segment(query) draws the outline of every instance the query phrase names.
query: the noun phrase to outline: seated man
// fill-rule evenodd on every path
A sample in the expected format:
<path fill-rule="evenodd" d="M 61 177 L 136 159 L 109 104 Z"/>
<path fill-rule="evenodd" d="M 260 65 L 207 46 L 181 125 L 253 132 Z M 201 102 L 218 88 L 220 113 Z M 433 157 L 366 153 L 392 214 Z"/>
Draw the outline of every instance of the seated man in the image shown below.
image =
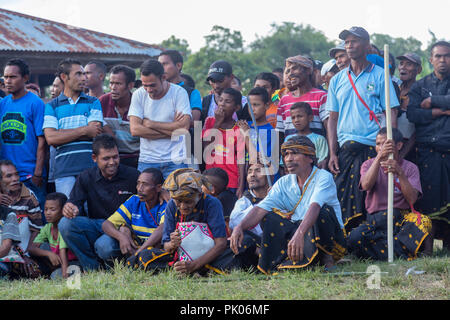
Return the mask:
<path fill-rule="evenodd" d="M 231 238 L 231 249 L 236 253 L 240 251 L 244 236 L 244 231 L 252 228 L 260 222 L 263 231 L 261 245 L 261 252 L 257 268 L 265 274 L 270 274 L 277 269 L 302 268 L 311 264 L 315 259 L 319 255 L 326 268 L 331 268 L 335 261 L 339 260 L 346 252 L 342 218 L 338 199 L 336 193 L 336 187 L 331 174 L 327 171 L 316 167 L 317 162 L 314 144 L 306 136 L 294 136 L 283 144 L 281 148 L 284 162 L 289 174 L 284 176 L 277 181 L 264 199 L 256 205 L 233 231 Z"/>
<path fill-rule="evenodd" d="M 170 174 L 162 188 L 169 190 L 172 200 L 167 204 L 162 241 L 164 249 L 152 248 L 144 249 L 140 254 L 129 259 L 128 265 L 135 268 L 139 267 L 145 270 L 161 270 L 173 265 L 174 269 L 177 273 L 188 275 L 194 273 L 204 274 L 211 270 L 220 273 L 234 265 L 238 260 L 231 251 L 227 249 L 226 226 L 223 216 L 222 207 L 219 200 L 202 192 L 202 186 L 211 190 L 211 186 L 204 176 L 189 168 L 176 170 Z M 181 233 L 189 229 L 193 236 L 195 228 L 202 228 L 194 239 L 194 247 L 186 234 L 184 237 Z M 205 233 L 209 233 L 207 238 L 201 236 Z M 256 246 L 250 249 L 255 250 Z"/>
<path fill-rule="evenodd" d="M 137 254 L 147 247 L 152 247 L 160 244 L 163 231 L 164 215 L 167 203 L 166 201 L 160 199 L 161 190 L 164 179 L 161 171 L 155 168 L 146 168 L 140 175 L 137 181 L 137 195 L 133 195 L 123 204 L 118 208 L 116 212 L 103 223 L 102 228 L 105 233 L 102 237 L 102 241 L 110 242 L 110 246 L 103 246 L 99 256 L 104 260 L 109 260 L 123 255 L 127 256 Z"/>
<path fill-rule="evenodd" d="M 350 252 L 361 258 L 369 258 L 386 261 L 388 257 L 387 242 L 388 173 L 392 172 L 394 176 L 394 210 L 393 214 L 394 232 L 394 253 L 398 256 L 404 258 L 415 258 L 422 243 L 428 234 L 427 226 L 431 227 L 430 220 L 425 216 L 413 213 L 404 217 L 401 211 L 410 210 L 422 192 L 419 171 L 416 165 L 399 157 L 399 152 L 403 146 L 403 136 L 398 129 L 392 128 L 393 140 L 387 140 L 386 128 L 382 128 L 376 138 L 376 148 L 377 156 L 362 163 L 360 185 L 361 189 L 367 192 L 365 203 L 368 214 L 366 221 L 350 232 L 348 239 L 348 247 Z M 390 153 L 394 153 L 394 159 L 388 159 Z"/>
<path fill-rule="evenodd" d="M 233 229 L 242 221 L 253 208 L 257 204 L 265 198 L 269 190 L 269 187 L 263 164 L 259 163 L 249 165 L 247 176 L 247 181 L 249 188 L 244 194 L 236 203 L 231 213 L 229 227 Z M 258 236 L 262 236 L 262 230 L 259 224 L 249 230 Z"/>
<path fill-rule="evenodd" d="M 85 170 L 78 176 L 69 198 L 63 209 L 63 217 L 59 222 L 58 227 L 63 238 L 67 245 L 77 257 L 84 271 L 100 269 L 102 261 L 98 254 L 110 246 L 110 242 L 101 237 L 103 234 L 102 225 L 131 195 L 136 194 L 136 184 L 139 174 L 137 170 L 131 167 L 120 165 L 119 152 L 115 138 L 107 134 L 101 134 L 94 139 L 92 146 L 92 159 L 97 165 Z M 87 201 L 87 214 L 84 210 L 84 206 Z"/>

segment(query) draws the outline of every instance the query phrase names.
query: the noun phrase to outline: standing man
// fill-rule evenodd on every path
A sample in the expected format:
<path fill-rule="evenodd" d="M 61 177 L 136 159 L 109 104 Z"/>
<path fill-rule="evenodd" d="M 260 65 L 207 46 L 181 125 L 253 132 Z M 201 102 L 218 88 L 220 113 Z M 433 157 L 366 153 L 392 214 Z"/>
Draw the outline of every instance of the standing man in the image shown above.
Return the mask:
<path fill-rule="evenodd" d="M 98 99 L 83 93 L 86 81 L 86 76 L 83 68 L 78 61 L 69 58 L 62 61 L 58 66 L 57 73 L 59 77 L 64 84 L 64 90 L 62 94 L 45 105 L 45 112 L 43 128 L 47 143 L 56 147 L 55 166 L 55 171 L 54 173 L 56 192 L 60 192 L 69 197 L 71 191 L 77 176 L 84 170 L 93 166 L 92 156 L 92 139 L 102 132 L 103 118 L 101 106 Z"/>
<path fill-rule="evenodd" d="M 347 226 L 348 222 L 357 217 L 363 218 L 365 214 L 364 201 L 364 193 L 359 189 L 360 169 L 363 162 L 376 156 L 375 147 L 376 136 L 380 126 L 377 116 L 385 111 L 385 84 L 384 69 L 367 61 L 366 56 L 370 49 L 370 37 L 367 31 L 360 27 L 353 27 L 340 33 L 339 38 L 345 41 L 345 48 L 350 59 L 350 66 L 331 78 L 326 109 L 330 112 L 328 123 L 328 143 L 330 150 L 329 170 L 335 175 L 335 180 L 342 211 L 343 220 L 348 230 L 355 226 L 359 225 L 360 221 L 355 220 L 352 224 Z M 392 107 L 392 125 L 396 127 L 396 108 L 399 104 L 391 80 L 390 82 L 390 103 Z"/>
<path fill-rule="evenodd" d="M 158 58 L 158 60 L 164 68 L 164 72 L 167 81 L 171 83 L 176 84 L 182 87 L 187 91 L 189 98 L 192 113 L 192 117 L 193 121 L 199 121 L 201 117 L 202 105 L 200 92 L 196 89 L 186 84 L 181 76 L 182 69 L 183 65 L 183 57 L 178 51 L 174 50 L 168 50 L 162 52 Z"/>
<path fill-rule="evenodd" d="M 312 60 L 300 55 L 286 59 L 285 66 L 286 78 L 288 78 L 292 87 L 289 93 L 281 98 L 277 112 L 277 123 L 276 130 L 283 133 L 284 137 L 297 133 L 292 121 L 290 111 L 291 106 L 297 102 L 307 102 L 312 108 L 314 118 L 310 125 L 311 130 L 316 133 L 325 136 L 326 120 L 328 117 L 328 113 L 325 108 L 327 97 L 327 92 L 313 87 L 312 80 L 313 68 L 313 64 Z"/>
<path fill-rule="evenodd" d="M 119 154 L 116 141 L 113 137 L 107 134 L 101 134 L 95 138 L 92 147 L 92 159 L 97 165 L 82 172 L 77 179 L 68 201 L 63 208 L 63 217 L 60 221 L 58 227 L 63 239 L 79 260 L 84 270 L 95 270 L 99 268 L 102 262 L 99 256 L 103 258 L 102 252 L 108 251 L 111 245 L 107 238 L 103 237 L 102 224 L 107 219 L 132 195 L 136 193 L 136 183 L 139 173 L 135 168 L 119 165 Z M 88 213 L 84 212 L 84 202 L 87 202 Z"/>
<path fill-rule="evenodd" d="M 231 88 L 231 85 L 234 78 L 233 72 L 231 64 L 223 60 L 219 60 L 210 65 L 206 81 L 209 83 L 212 89 L 212 93 L 202 98 L 202 115 L 201 119 L 203 123 L 207 117 L 214 117 L 216 109 L 218 108 L 219 97 L 226 88 Z M 246 118 L 249 117 L 248 112 L 244 112 L 244 108 L 242 108 L 232 116 L 234 120 L 242 119 L 247 120 L 252 120 Z M 243 96 L 242 101 L 242 106 L 245 106 L 246 101 Z"/>
<path fill-rule="evenodd" d="M 407 111 L 408 120 L 415 123 L 418 163 L 423 191 L 423 197 L 417 201 L 417 208 L 432 219 L 432 237 L 442 239 L 445 248 L 450 249 L 450 144 L 450 43 L 446 41 L 440 41 L 432 45 L 430 61 L 434 68 L 432 73 L 413 84 L 409 93 L 409 103 Z"/>
<path fill-rule="evenodd" d="M 132 93 L 131 90 L 133 89 L 136 75 L 133 69 L 124 65 L 117 65 L 112 68 L 110 74 L 110 92 L 100 97 L 100 102 L 102 107 L 104 119 L 106 123 L 104 128 L 105 132 L 115 136 L 118 146 L 120 158 L 120 163 L 126 165 L 137 168 L 138 164 L 140 144 L 139 137 L 132 137 L 130 129 L 130 124 L 128 118 L 128 114 L 131 102 Z"/>
<path fill-rule="evenodd" d="M 87 79 L 86 86 L 89 90 L 89 96 L 94 96 L 92 97 L 100 98 L 104 93 L 103 87 L 105 78 L 107 73 L 107 69 L 106 65 L 101 62 L 97 61 L 90 61 L 85 67 L 85 71 Z"/>
<path fill-rule="evenodd" d="M 189 156 L 186 149 L 185 134 L 189 129 L 192 117 L 188 94 L 185 89 L 167 81 L 162 64 L 155 60 L 149 59 L 142 64 L 140 69 L 141 73 L 142 87 L 135 91 L 132 97 L 129 113 L 131 135 L 140 137 L 140 152 L 138 170 L 142 172 L 146 168 L 153 167 L 162 171 L 165 179 L 173 171 L 179 168 L 187 168 L 186 161 Z"/>
<path fill-rule="evenodd" d="M 58 76 L 56 76 L 52 84 L 51 89 L 51 99 L 53 99 L 59 96 L 64 90 L 64 85 L 61 80 Z"/>
<path fill-rule="evenodd" d="M 406 53 L 396 58 L 399 60 L 399 73 L 401 82 L 400 87 L 400 107 L 399 112 L 402 112 L 398 118 L 398 128 L 401 132 L 404 139 L 403 144 L 404 144 L 400 152 L 400 157 L 403 158 L 408 155 L 415 145 L 415 126 L 407 118 L 406 113 L 409 102 L 409 92 L 412 86 L 416 81 L 416 76 L 422 72 L 421 59 L 416 53 Z"/>
<path fill-rule="evenodd" d="M 12 161 L 17 168 L 20 176 L 20 181 L 33 191 L 38 199 L 42 210 L 44 206 L 46 193 L 44 164 L 46 153 L 46 145 L 44 135 L 42 128 L 44 120 L 44 110 L 45 106 L 42 100 L 34 94 L 29 92 L 25 89 L 25 85 L 29 79 L 30 73 L 28 65 L 22 60 L 18 59 L 8 61 L 4 69 L 4 76 L 6 88 L 10 94 L 0 102 L 1 140 L 1 150 L 0 155 L 1 159 L 7 159 Z"/>
<path fill-rule="evenodd" d="M 333 59 L 335 59 L 337 67 L 338 67 L 340 71 L 348 67 L 350 63 L 350 59 L 346 51 L 345 45 L 345 41 L 342 41 L 340 44 L 333 48 L 329 50 L 329 56 Z"/>

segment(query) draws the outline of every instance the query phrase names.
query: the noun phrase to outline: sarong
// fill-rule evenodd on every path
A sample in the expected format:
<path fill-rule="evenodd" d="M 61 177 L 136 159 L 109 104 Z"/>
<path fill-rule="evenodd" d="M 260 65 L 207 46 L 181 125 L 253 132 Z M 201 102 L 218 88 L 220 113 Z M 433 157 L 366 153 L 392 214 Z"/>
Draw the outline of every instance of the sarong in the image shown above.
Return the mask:
<path fill-rule="evenodd" d="M 316 222 L 310 230 L 305 234 L 304 242 L 303 257 L 301 261 L 295 262 L 289 260 L 287 253 L 287 247 L 290 240 L 300 225 L 301 221 L 293 222 L 273 212 L 268 213 L 263 219 L 261 223 L 263 231 L 261 242 L 261 251 L 258 263 L 258 269 L 265 274 L 272 274 L 274 270 L 291 269 L 296 268 L 301 269 L 319 261 L 317 258 L 319 251 L 332 256 L 335 261 L 340 259 L 346 254 L 346 242 L 343 229 L 341 229 L 332 207 L 325 205 L 321 209 Z"/>
<path fill-rule="evenodd" d="M 367 221 L 351 231 L 348 237 L 348 248 L 350 253 L 362 259 L 387 260 L 388 256 L 387 229 L 387 211 L 380 211 L 372 214 L 368 214 Z M 414 213 L 410 213 L 406 210 L 403 214 L 399 209 L 394 209 L 393 216 L 394 255 L 399 258 L 411 260 L 417 258 L 417 254 L 422 247 L 423 242 L 428 235 L 431 228 L 431 222 L 426 216 L 422 215 L 419 217 Z"/>
<path fill-rule="evenodd" d="M 358 226 L 365 218 L 366 214 L 365 203 L 365 192 L 359 189 L 360 177 L 360 170 L 363 163 L 368 160 L 376 156 L 375 147 L 362 144 L 355 141 L 348 141 L 339 149 L 338 156 L 340 173 L 334 177 L 337 190 L 337 196 L 341 206 L 342 215 L 342 219 L 347 232 Z"/>
<path fill-rule="evenodd" d="M 229 245 L 229 241 L 227 241 L 227 247 L 215 260 L 196 271 L 198 274 L 203 276 L 212 271 L 218 274 L 225 274 L 230 271 L 236 269 L 240 269 L 249 270 L 256 267 L 258 259 L 257 255 L 255 253 L 258 243 L 258 237 L 252 233 L 246 231 L 244 239 L 238 255 L 234 254 Z M 128 267 L 135 269 L 141 269 L 147 271 L 151 271 L 155 273 L 171 268 L 174 262 L 175 258 L 174 254 L 170 254 L 162 249 L 149 247 L 138 254 L 128 258 L 126 263 Z"/>
<path fill-rule="evenodd" d="M 420 174 L 423 196 L 417 201 L 416 208 L 421 212 L 427 215 L 432 219 L 433 223 L 438 222 L 447 223 L 447 228 L 450 223 L 450 150 L 441 150 L 421 145 L 417 147 L 418 163 Z"/>

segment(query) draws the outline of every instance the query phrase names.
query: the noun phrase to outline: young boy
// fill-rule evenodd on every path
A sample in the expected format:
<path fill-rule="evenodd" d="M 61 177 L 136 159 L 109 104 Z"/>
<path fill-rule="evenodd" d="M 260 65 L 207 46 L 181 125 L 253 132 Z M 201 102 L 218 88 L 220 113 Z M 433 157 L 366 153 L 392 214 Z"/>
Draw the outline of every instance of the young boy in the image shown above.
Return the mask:
<path fill-rule="evenodd" d="M 392 128 L 392 134 L 393 140 L 387 140 L 386 128 L 382 128 L 376 138 L 376 148 L 377 156 L 364 162 L 361 167 L 360 189 L 367 192 L 365 202 L 367 213 L 366 222 L 351 231 L 348 237 L 348 247 L 350 252 L 361 258 L 370 258 L 380 260 L 386 260 L 388 255 L 387 244 L 387 218 L 388 196 L 387 192 L 388 186 L 388 172 L 392 172 L 394 176 L 394 197 L 393 202 L 394 210 L 393 214 L 394 232 L 394 251 L 397 256 L 412 259 L 416 257 L 417 253 L 428 234 L 427 228 L 431 228 L 430 222 L 427 217 L 414 212 L 403 216 L 404 213 L 408 213 L 422 192 L 418 167 L 413 163 L 399 157 L 399 151 L 403 145 L 403 137 L 398 129 Z M 389 159 L 390 153 L 394 155 L 393 159 Z"/>
<path fill-rule="evenodd" d="M 311 107 L 308 103 L 304 102 L 296 102 L 291 108 L 290 113 L 292 120 L 294 126 L 297 131 L 296 135 L 300 135 L 308 137 L 314 144 L 316 149 L 316 156 L 318 160 L 318 167 L 321 169 L 327 169 L 328 155 L 328 145 L 325 137 L 322 136 L 311 131 L 310 124 L 314 117 L 313 112 Z M 286 141 L 296 134 L 294 134 L 286 137 L 285 140 Z"/>
<path fill-rule="evenodd" d="M 218 107 L 215 112 L 215 116 L 207 118 L 202 132 L 203 144 L 203 148 L 206 160 L 206 164 L 205 169 L 216 168 L 221 168 L 228 174 L 229 180 L 227 187 L 231 191 L 240 199 L 244 191 L 245 183 L 245 146 L 238 126 L 233 118 L 233 114 L 238 111 L 241 107 L 242 96 L 240 92 L 231 88 L 226 88 L 220 96 Z"/>
<path fill-rule="evenodd" d="M 266 113 L 266 119 L 272 126 L 274 128 L 276 127 L 277 117 L 277 110 L 279 101 L 278 97 L 273 99 L 272 98 L 277 90 L 280 89 L 280 83 L 279 79 L 275 74 L 268 72 L 262 72 L 255 77 L 254 88 L 261 87 L 265 89 L 268 93 L 270 99 L 272 100 Z"/>
<path fill-rule="evenodd" d="M 231 213 L 237 200 L 236 194 L 227 189 L 228 181 L 229 183 L 228 175 L 224 169 L 218 168 L 211 168 L 204 171 L 203 174 L 212 185 L 212 192 L 203 187 L 204 192 L 213 196 L 220 200 L 223 208 L 223 213 L 226 224 L 228 230 L 228 225 Z"/>
<path fill-rule="evenodd" d="M 58 230 L 58 224 L 62 217 L 62 210 L 68 198 L 62 193 L 55 192 L 47 195 L 46 199 L 44 212 L 47 223 L 40 231 L 40 232 L 34 240 L 29 252 L 32 256 L 47 258 L 45 259 L 38 259 L 40 265 L 44 264 L 48 267 L 41 268 L 45 270 L 50 269 L 52 274 L 52 277 L 60 272 L 64 278 L 68 278 L 68 271 L 69 261 L 76 260 L 75 256 L 68 248 L 61 235 Z M 40 244 L 48 242 L 50 246 L 50 250 L 44 250 L 40 248 Z M 61 269 L 57 269 L 60 265 Z"/>

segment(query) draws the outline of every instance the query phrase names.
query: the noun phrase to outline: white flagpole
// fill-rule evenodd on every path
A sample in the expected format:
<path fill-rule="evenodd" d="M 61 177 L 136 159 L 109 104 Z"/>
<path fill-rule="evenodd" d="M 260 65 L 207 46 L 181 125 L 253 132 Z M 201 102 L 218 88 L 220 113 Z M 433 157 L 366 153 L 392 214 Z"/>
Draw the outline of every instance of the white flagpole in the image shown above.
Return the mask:
<path fill-rule="evenodd" d="M 387 218 L 388 252 L 388 262 L 392 264 L 394 257 L 393 232 L 393 213 L 394 177 L 393 173 L 389 172 L 388 175 L 388 214 Z M 385 91 L 386 117 L 387 139 L 392 139 L 392 121 L 391 117 L 390 94 L 390 86 L 391 80 L 389 66 L 389 45 L 385 44 L 384 47 L 384 60 L 385 82 Z M 393 155 L 392 152 L 389 156 L 389 159 L 393 159 Z"/>

